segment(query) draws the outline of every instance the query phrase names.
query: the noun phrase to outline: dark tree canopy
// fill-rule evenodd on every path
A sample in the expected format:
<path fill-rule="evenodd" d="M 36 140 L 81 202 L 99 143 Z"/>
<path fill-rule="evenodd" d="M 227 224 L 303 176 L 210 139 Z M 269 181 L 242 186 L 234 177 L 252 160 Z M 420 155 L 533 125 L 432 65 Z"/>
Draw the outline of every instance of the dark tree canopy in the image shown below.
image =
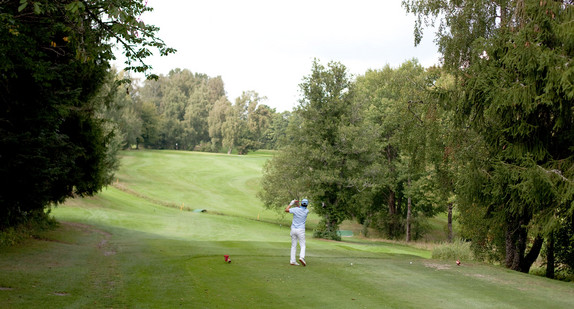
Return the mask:
<path fill-rule="evenodd" d="M 44 1 L 14 1 L 2 1 L 0 8 L 0 155 L 0 176 L 4 180 L 0 190 L 0 229 L 23 221 L 33 213 L 43 212 L 44 208 L 53 203 L 59 203 L 74 195 L 92 195 L 110 182 L 116 164 L 108 149 L 113 133 L 105 128 L 105 120 L 97 116 L 96 112 L 105 101 L 95 99 L 108 74 L 109 62 L 113 59 L 112 44 L 118 43 L 124 45 L 132 70 L 144 72 L 148 68 L 142 60 L 149 55 L 148 47 L 158 48 L 162 54 L 174 52 L 153 36 L 157 28 L 146 25 L 136 18 L 149 9 L 140 1 L 72 1 L 68 0 Z"/>
<path fill-rule="evenodd" d="M 444 66 L 456 76 L 458 91 L 451 99 L 460 124 L 476 132 L 483 142 L 473 145 L 477 150 L 465 166 L 458 183 L 458 199 L 462 208 L 462 219 L 475 246 L 495 252 L 508 268 L 527 272 L 538 255 L 544 242 L 550 243 L 572 225 L 563 222 L 573 222 L 574 188 L 572 181 L 574 174 L 574 101 L 574 77 L 572 65 L 574 34 L 574 9 L 572 1 L 513 0 L 505 1 L 403 1 L 404 6 L 419 17 L 416 32 L 420 34 L 424 21 L 439 19 L 440 24 L 437 40 L 444 57 Z"/>

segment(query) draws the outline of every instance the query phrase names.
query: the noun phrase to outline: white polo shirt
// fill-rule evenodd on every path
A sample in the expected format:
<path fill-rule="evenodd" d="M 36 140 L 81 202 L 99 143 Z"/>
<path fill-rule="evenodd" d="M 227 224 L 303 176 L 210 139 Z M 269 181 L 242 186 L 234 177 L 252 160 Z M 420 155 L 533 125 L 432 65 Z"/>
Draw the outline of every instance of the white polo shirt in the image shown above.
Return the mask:
<path fill-rule="evenodd" d="M 305 224 L 307 216 L 309 212 L 309 210 L 305 207 L 296 207 L 288 209 L 290 210 L 288 211 L 293 214 L 293 219 L 291 227 L 293 229 L 305 229 Z"/>

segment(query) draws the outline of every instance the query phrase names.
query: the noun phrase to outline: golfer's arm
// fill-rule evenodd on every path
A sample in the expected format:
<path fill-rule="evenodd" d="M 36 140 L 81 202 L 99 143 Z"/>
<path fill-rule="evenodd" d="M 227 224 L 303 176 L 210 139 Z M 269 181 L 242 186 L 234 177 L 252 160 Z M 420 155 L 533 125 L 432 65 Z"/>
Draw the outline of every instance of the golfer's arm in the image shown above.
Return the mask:
<path fill-rule="evenodd" d="M 289 209 L 291 208 L 291 205 L 289 205 L 285 208 L 285 212 L 288 213 L 289 213 Z"/>

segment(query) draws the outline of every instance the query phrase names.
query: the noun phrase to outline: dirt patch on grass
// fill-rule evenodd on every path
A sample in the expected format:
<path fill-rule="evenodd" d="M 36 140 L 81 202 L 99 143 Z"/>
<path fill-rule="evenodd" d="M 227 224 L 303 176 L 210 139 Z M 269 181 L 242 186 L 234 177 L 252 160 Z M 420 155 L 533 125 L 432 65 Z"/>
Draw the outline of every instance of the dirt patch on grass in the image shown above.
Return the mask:
<path fill-rule="evenodd" d="M 103 236 L 103 239 L 97 244 L 97 248 L 102 252 L 104 256 L 108 256 L 115 255 L 116 251 L 111 249 L 109 243 L 109 239 L 111 238 L 112 234 L 108 232 L 101 230 L 97 229 L 92 226 L 84 224 L 71 222 L 62 222 L 62 225 L 68 226 L 88 232 L 93 233 L 99 234 Z"/>
<path fill-rule="evenodd" d="M 0 286 L 0 291 L 10 291 L 14 289 L 9 287 L 4 287 Z"/>
<path fill-rule="evenodd" d="M 110 237 L 112 234 L 105 231 L 100 230 L 95 228 L 92 226 L 84 224 L 71 222 L 61 222 L 62 225 L 74 227 L 79 229 L 97 233 L 103 235 L 107 237 Z"/>
<path fill-rule="evenodd" d="M 104 256 L 108 256 L 115 255 L 116 253 L 116 251 L 110 249 L 108 245 L 108 241 L 110 237 L 111 236 L 105 236 L 107 237 L 98 243 L 98 249 L 99 249 L 104 252 L 103 253 Z"/>
<path fill-rule="evenodd" d="M 501 279 L 495 276 L 480 274 L 468 274 L 466 275 L 475 278 L 477 278 L 490 282 L 498 284 L 513 285 L 514 283 L 508 280 Z M 524 287 L 516 287 L 517 289 L 522 290 L 528 290 L 528 288 Z"/>
<path fill-rule="evenodd" d="M 446 270 L 451 269 L 451 265 L 438 263 L 430 262 L 425 262 L 427 261 L 423 262 L 423 263 L 425 267 L 432 268 L 438 270 Z"/>

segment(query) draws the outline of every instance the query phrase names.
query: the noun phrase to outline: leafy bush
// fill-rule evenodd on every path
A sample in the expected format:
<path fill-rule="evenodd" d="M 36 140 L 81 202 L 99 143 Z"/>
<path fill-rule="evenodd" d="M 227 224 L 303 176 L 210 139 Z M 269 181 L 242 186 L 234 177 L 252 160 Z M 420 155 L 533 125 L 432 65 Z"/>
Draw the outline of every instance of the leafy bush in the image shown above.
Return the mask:
<path fill-rule="evenodd" d="M 554 279 L 567 282 L 574 282 L 574 274 L 571 272 L 567 270 L 560 268 L 558 268 L 555 272 L 554 277 L 555 275 Z M 538 276 L 542 277 L 546 277 L 546 267 L 547 266 L 544 265 L 540 266 L 534 266 L 530 269 L 529 274 Z"/>
<path fill-rule="evenodd" d="M 49 210 L 47 213 L 43 211 L 39 211 L 35 212 L 29 212 L 21 224 L 0 230 L 0 248 L 2 247 L 13 246 L 18 244 L 29 238 L 39 238 L 42 232 L 56 228 L 58 226 L 58 222 L 54 218 L 49 215 Z"/>
<path fill-rule="evenodd" d="M 399 214 L 391 215 L 384 211 L 378 213 L 367 220 L 363 221 L 363 225 L 367 224 L 365 229 L 371 226 L 384 237 L 389 239 L 396 240 L 404 239 L 406 230 L 406 219 Z M 411 219 L 411 236 L 412 240 L 418 240 L 424 237 L 432 228 L 426 216 L 421 213 L 415 213 Z"/>
<path fill-rule="evenodd" d="M 206 142 L 202 141 L 200 144 L 195 146 L 194 151 L 205 152 L 217 152 L 217 147 L 210 142 Z"/>
<path fill-rule="evenodd" d="M 341 236 L 337 233 L 337 229 L 329 229 L 325 223 L 326 222 L 323 218 L 314 231 L 314 235 L 312 235 L 316 238 L 320 238 L 339 241 L 341 240 Z"/>
<path fill-rule="evenodd" d="M 405 220 L 401 216 L 396 214 L 392 215 L 385 211 L 378 212 L 378 213 L 372 217 L 370 223 L 369 221 L 370 226 L 380 233 L 385 237 L 389 239 L 403 239 L 405 230 Z"/>

